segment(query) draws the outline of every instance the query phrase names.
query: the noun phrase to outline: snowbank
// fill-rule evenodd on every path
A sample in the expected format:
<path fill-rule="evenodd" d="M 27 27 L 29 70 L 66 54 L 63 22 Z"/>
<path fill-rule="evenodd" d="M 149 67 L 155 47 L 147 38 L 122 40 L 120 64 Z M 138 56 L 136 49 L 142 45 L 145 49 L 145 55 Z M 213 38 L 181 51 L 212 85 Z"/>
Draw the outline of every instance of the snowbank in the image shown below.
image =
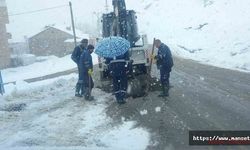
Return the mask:
<path fill-rule="evenodd" d="M 27 79 L 44 76 L 47 75 L 59 72 L 61 72 L 69 70 L 76 68 L 76 64 L 72 61 L 70 55 L 67 55 L 67 56 L 60 58 L 53 56 L 48 57 L 46 61 L 39 62 L 26 66 L 19 67 L 15 68 L 11 68 L 3 70 L 2 71 L 3 82 L 6 83 L 16 81 L 21 81 Z M 93 59 L 93 63 L 96 64 L 98 63 L 98 59 L 97 55 L 93 54 L 92 55 Z"/>

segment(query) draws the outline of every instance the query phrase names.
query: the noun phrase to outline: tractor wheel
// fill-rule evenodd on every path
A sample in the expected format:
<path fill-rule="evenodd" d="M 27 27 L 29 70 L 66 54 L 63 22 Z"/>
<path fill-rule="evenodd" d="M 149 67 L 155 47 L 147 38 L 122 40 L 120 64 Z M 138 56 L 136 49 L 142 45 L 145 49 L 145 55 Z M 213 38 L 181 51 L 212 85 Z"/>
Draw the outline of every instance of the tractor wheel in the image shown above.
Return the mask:
<path fill-rule="evenodd" d="M 148 80 L 148 76 L 146 75 L 138 75 L 140 76 L 136 76 L 133 80 L 132 78 L 129 82 L 128 89 L 128 94 L 134 98 L 139 97 L 145 96 L 148 92 L 149 86 Z"/>

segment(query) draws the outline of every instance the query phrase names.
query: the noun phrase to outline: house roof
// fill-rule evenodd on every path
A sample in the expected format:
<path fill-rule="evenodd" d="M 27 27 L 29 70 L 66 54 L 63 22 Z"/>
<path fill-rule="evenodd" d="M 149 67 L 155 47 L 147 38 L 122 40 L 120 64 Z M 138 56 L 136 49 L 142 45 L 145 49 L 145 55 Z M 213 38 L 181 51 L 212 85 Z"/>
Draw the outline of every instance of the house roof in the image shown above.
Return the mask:
<path fill-rule="evenodd" d="M 9 40 L 10 43 L 21 42 L 25 42 L 27 39 L 32 37 L 48 29 L 49 28 L 54 28 L 62 31 L 67 33 L 71 35 L 73 35 L 73 32 L 71 26 L 55 25 L 46 26 L 42 28 L 27 28 L 27 30 L 21 31 L 19 29 L 19 32 L 15 32 L 14 31 L 17 31 L 11 26 L 7 25 L 8 30 L 12 35 L 12 39 Z M 82 31 L 75 29 L 76 35 L 79 38 L 85 38 L 89 39 L 89 35 L 88 34 L 84 34 Z M 12 31 L 14 32 L 15 33 L 12 33 Z M 13 30 L 11 30 L 12 28 Z"/>
<path fill-rule="evenodd" d="M 45 26 L 41 31 L 36 33 L 37 34 L 30 35 L 29 38 L 31 38 L 36 35 L 50 28 L 54 28 L 60 30 L 73 36 L 73 34 L 72 27 L 70 26 L 63 26 L 57 25 L 54 25 L 50 26 Z M 85 34 L 81 31 L 77 29 L 75 29 L 75 31 L 76 37 L 81 38 L 79 39 L 84 38 L 85 38 L 89 39 L 89 35 L 87 34 Z"/>
<path fill-rule="evenodd" d="M 68 39 L 63 42 L 67 43 L 70 43 L 74 42 L 74 39 Z M 82 39 L 78 38 L 76 38 L 76 42 L 81 42 Z M 84 38 L 84 37 L 83 36 L 83 38 Z M 87 37 L 87 39 L 88 39 L 88 38 Z"/>

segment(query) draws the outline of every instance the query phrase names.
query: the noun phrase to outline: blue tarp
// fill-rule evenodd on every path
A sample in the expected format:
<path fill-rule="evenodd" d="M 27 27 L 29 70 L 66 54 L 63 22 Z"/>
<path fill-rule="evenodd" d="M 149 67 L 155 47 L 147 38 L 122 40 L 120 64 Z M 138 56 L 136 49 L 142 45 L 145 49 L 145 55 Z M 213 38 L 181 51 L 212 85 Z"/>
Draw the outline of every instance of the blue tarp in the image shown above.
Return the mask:
<path fill-rule="evenodd" d="M 121 37 L 112 36 L 110 37 L 105 38 L 98 42 L 95 49 L 95 53 L 99 56 L 107 58 L 111 58 L 122 55 L 128 51 L 130 47 L 130 42 L 127 40 Z"/>
<path fill-rule="evenodd" d="M 4 86 L 2 78 L 1 71 L 0 72 L 0 93 L 3 95 L 5 93 Z"/>

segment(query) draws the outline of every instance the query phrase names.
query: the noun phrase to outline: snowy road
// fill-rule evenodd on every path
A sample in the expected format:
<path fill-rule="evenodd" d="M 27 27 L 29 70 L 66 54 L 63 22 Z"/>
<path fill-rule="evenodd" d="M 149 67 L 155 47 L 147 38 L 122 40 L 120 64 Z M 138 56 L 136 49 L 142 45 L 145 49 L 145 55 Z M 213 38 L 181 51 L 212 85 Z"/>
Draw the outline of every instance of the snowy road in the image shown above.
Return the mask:
<path fill-rule="evenodd" d="M 250 74 L 213 67 L 199 64 L 193 61 L 175 58 L 175 67 L 171 75 L 171 84 L 175 87 L 170 90 L 170 97 L 165 100 L 157 97 L 160 92 L 151 92 L 147 97 L 134 99 L 130 99 L 129 103 L 121 108 L 121 109 L 113 110 L 114 106 L 111 105 L 108 113 L 114 118 L 118 118 L 122 116 L 129 120 L 134 120 L 138 121 L 138 126 L 146 127 L 150 130 L 152 135 L 151 140 L 152 145 L 147 148 L 152 149 L 162 149 L 166 148 L 173 149 L 249 149 L 249 147 L 239 146 L 222 146 L 207 146 L 197 147 L 188 145 L 188 130 L 250 130 L 250 78 Z M 118 112 L 115 114 L 112 112 Z"/>

